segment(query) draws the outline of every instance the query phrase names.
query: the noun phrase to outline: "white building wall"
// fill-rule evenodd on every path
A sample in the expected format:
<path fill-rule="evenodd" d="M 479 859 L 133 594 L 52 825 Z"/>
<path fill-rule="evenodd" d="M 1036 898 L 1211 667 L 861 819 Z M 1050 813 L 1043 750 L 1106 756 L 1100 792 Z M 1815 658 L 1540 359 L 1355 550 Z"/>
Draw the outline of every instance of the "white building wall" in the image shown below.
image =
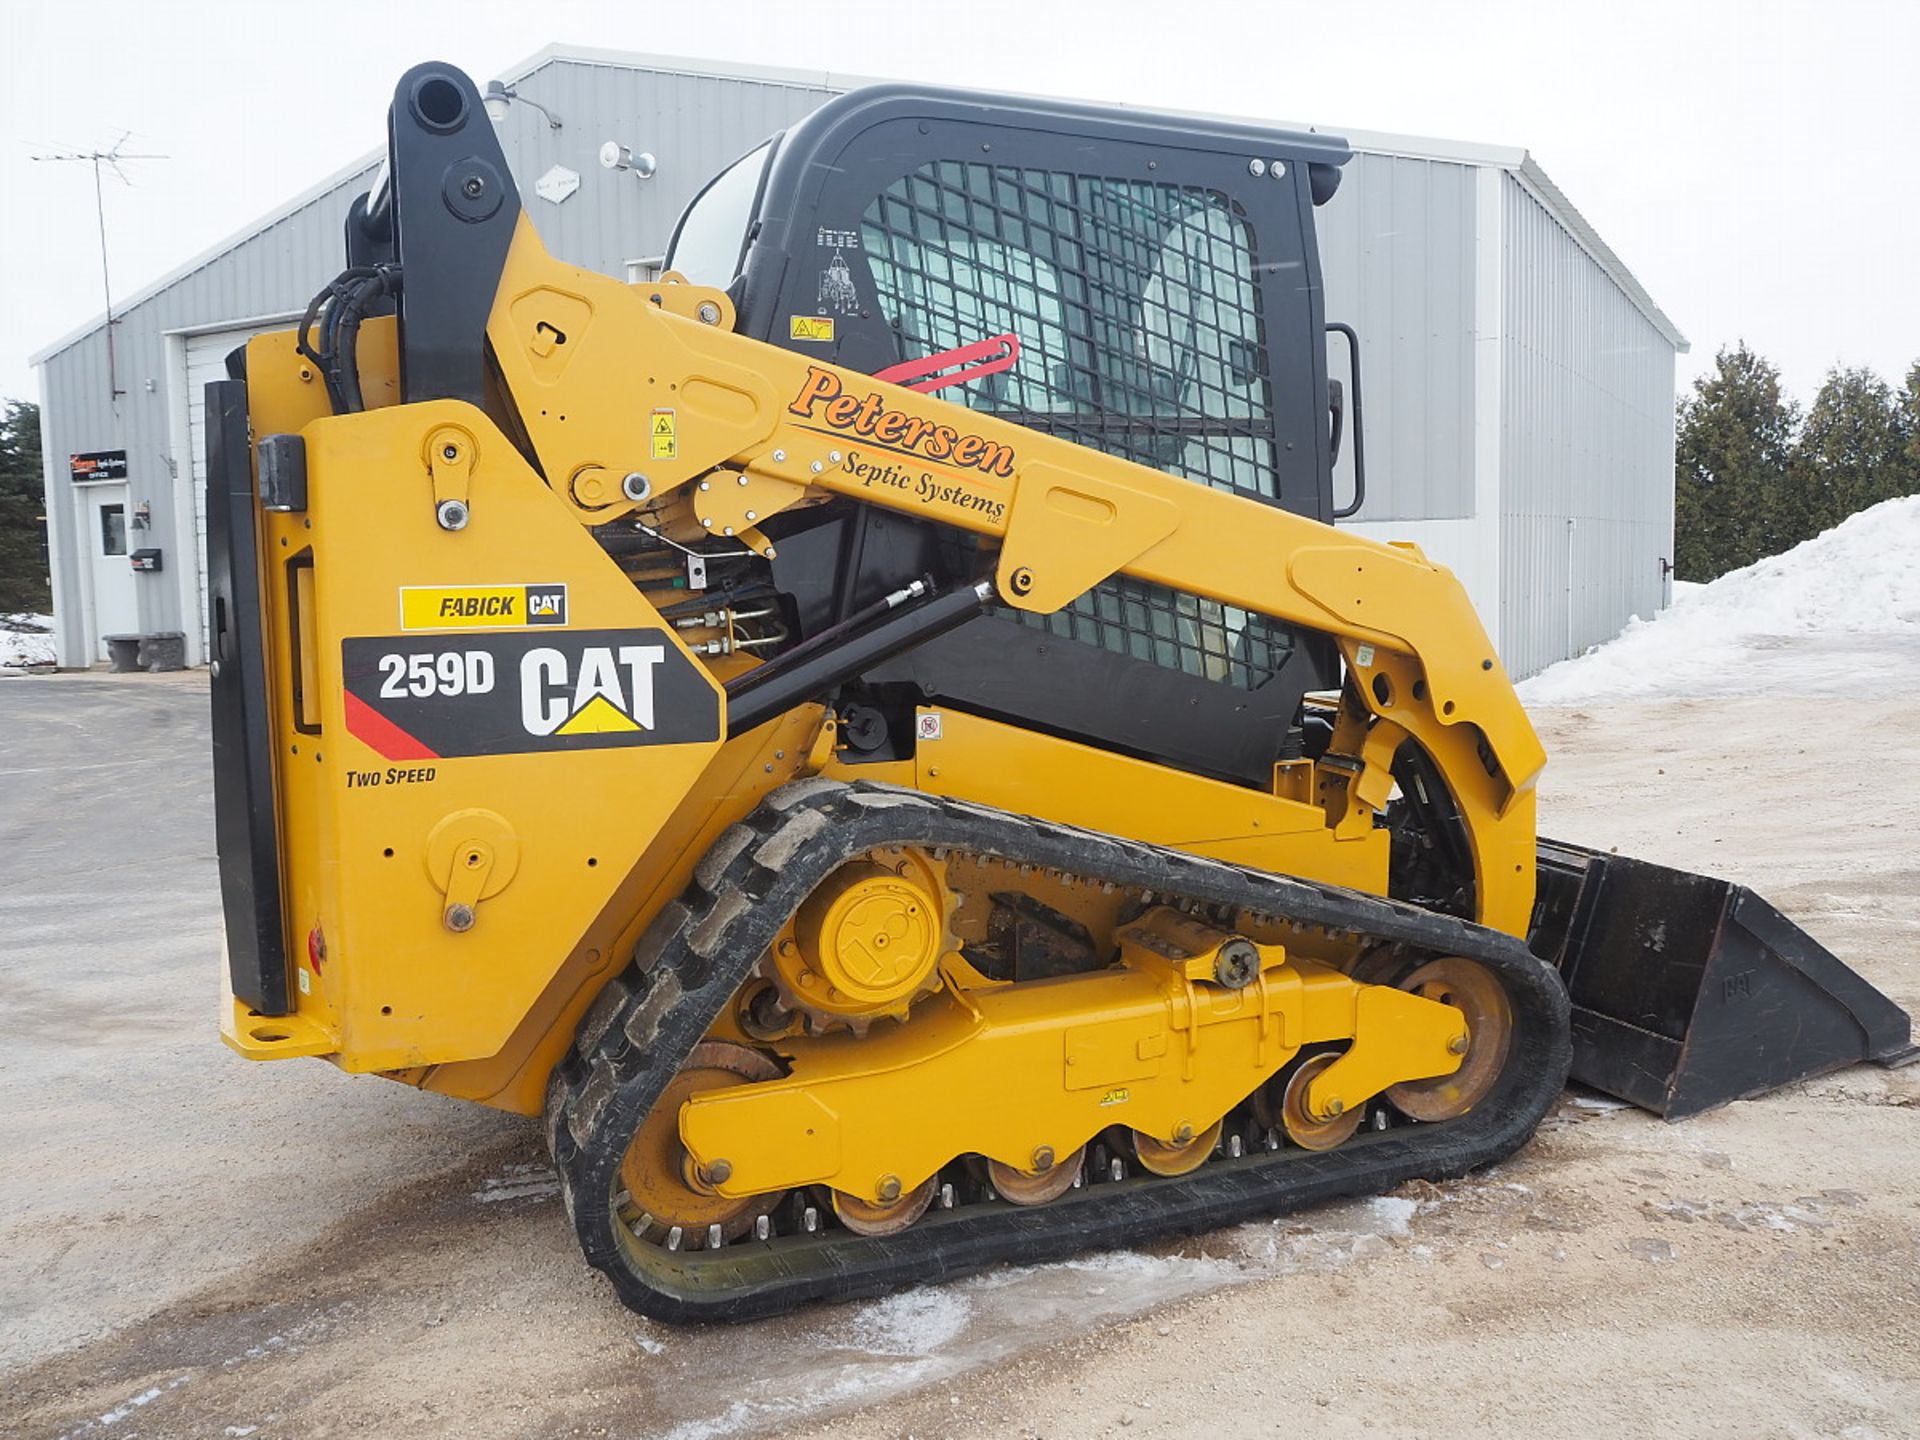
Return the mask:
<path fill-rule="evenodd" d="M 1503 175 L 1503 212 L 1499 523 L 1503 660 L 1514 675 L 1527 675 L 1612 637 L 1631 615 L 1651 616 L 1666 597 L 1661 561 L 1671 558 L 1675 348 L 1515 174 Z"/>

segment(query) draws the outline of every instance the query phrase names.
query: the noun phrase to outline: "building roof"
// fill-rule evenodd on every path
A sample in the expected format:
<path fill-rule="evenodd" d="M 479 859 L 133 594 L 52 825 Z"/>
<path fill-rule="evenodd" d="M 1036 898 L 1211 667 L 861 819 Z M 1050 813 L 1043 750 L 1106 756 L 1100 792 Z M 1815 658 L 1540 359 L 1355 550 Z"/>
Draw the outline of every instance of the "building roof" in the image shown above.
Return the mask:
<path fill-rule="evenodd" d="M 1516 178 L 1562 226 L 1656 328 L 1681 354 L 1690 351 L 1690 342 L 1651 297 L 1629 269 L 1526 149 L 1364 131 L 1340 130 L 1341 134 L 1357 152 L 1457 163 L 1505 170 Z"/>
<path fill-rule="evenodd" d="M 1266 120 L 1255 123 L 1342 136 L 1358 152 L 1505 169 L 1536 198 L 1669 342 L 1684 354 L 1691 346 L 1625 265 L 1525 149 Z M 834 71 L 752 65 L 715 60 L 552 44 L 496 77 L 511 85 L 557 63 L 749 81 L 837 92 L 881 82 L 879 78 Z M 274 210 L 122 300 L 114 314 L 123 320 L 132 310 L 213 263 L 244 242 L 267 231 L 379 163 L 384 152 L 376 150 L 331 175 Z M 103 313 L 30 356 L 29 364 L 40 365 L 103 327 L 108 317 Z M 1210 114 L 1201 118 L 1247 124 L 1247 117 Z"/>

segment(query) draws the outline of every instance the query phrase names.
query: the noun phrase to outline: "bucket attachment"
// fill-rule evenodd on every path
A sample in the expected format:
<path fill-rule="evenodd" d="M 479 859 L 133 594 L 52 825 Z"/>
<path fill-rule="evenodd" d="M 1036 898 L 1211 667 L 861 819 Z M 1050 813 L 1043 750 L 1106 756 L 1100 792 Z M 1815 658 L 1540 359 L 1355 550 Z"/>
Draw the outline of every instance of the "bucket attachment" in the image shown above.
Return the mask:
<path fill-rule="evenodd" d="M 1752 891 L 1726 881 L 1544 839 L 1538 845 L 1538 885 L 1530 947 L 1560 970 L 1573 1005 L 1573 1078 L 1672 1120 L 1869 1059 L 1890 1067 L 1919 1059 L 1908 1014 Z"/>

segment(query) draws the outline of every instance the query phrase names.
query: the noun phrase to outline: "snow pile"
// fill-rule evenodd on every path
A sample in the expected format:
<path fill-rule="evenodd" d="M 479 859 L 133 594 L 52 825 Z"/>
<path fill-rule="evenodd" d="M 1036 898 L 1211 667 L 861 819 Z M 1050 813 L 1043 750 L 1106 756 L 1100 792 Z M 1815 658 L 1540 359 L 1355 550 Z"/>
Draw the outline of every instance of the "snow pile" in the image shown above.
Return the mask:
<path fill-rule="evenodd" d="M 52 616 L 28 614 L 0 614 L 0 667 L 22 667 L 55 664 Z"/>
<path fill-rule="evenodd" d="M 1581 656 L 1555 665 L 1517 687 L 1528 705 L 1556 705 L 1681 693 L 1704 694 L 1754 690 L 1758 661 L 1794 636 L 1897 638 L 1909 644 L 1920 643 L 1920 495 L 1881 502 L 1791 550 L 1699 586 L 1675 584 L 1674 603 L 1649 622 L 1635 617 L 1616 639 Z"/>

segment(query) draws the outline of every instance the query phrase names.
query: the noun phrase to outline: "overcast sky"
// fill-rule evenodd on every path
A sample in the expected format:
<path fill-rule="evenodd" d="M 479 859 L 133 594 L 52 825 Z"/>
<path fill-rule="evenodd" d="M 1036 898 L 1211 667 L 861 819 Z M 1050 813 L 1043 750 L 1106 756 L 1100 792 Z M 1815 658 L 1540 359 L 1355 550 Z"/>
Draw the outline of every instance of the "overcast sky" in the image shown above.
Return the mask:
<path fill-rule="evenodd" d="M 128 148 L 172 157 L 127 166 L 134 185 L 107 184 L 107 228 L 115 294 L 129 294 L 380 143 L 393 82 L 413 62 L 442 57 L 484 79 L 554 42 L 1054 94 L 1527 147 L 1694 344 L 1679 373 L 1684 387 L 1721 346 L 1743 338 L 1783 367 L 1790 389 L 1807 399 L 1833 364 L 1868 365 L 1895 379 L 1919 356 L 1920 5 L 1910 0 L 1661 0 L 1382 3 L 1179 0 L 965 0 L 961 3 L 578 0 L 31 0 L 0 12 L 9 62 L 1 97 L 0 394 L 38 398 L 27 356 L 102 310 L 90 169 L 32 160 L 50 149 L 105 147 L 130 129 Z"/>

